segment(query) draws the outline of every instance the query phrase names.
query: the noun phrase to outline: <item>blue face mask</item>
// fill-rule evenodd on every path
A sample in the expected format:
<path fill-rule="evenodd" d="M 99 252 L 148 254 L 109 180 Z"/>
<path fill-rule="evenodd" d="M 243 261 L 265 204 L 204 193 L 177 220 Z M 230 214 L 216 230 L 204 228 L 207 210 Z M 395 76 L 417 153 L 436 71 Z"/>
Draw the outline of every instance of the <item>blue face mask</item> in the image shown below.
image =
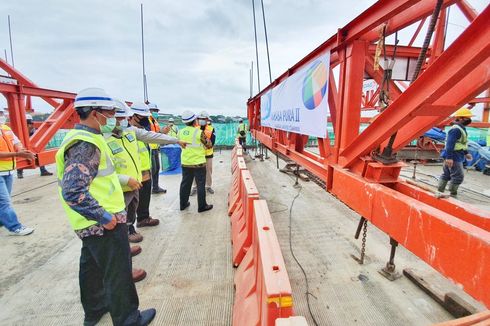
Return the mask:
<path fill-rule="evenodd" d="M 119 123 L 120 127 L 123 129 L 127 128 L 128 126 L 128 120 L 124 119 L 125 120 L 121 120 Z"/>

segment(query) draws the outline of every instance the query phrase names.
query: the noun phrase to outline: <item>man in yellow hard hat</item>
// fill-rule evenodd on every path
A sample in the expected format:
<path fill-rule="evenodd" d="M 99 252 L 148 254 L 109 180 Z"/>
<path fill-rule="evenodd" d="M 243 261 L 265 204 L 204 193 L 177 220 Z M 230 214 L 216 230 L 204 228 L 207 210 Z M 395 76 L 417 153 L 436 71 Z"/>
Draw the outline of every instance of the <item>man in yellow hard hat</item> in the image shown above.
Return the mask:
<path fill-rule="evenodd" d="M 447 134 L 445 148 L 442 153 L 442 157 L 444 158 L 443 173 L 440 178 L 438 186 L 438 192 L 443 193 L 449 181 L 449 190 L 451 196 L 456 197 L 458 188 L 463 181 L 464 177 L 463 163 L 466 159 L 471 160 L 472 158 L 468 151 L 468 136 L 466 128 L 472 121 L 471 118 L 473 115 L 471 111 L 467 108 L 463 107 L 456 111 L 454 116 L 455 120 L 451 128 Z"/>

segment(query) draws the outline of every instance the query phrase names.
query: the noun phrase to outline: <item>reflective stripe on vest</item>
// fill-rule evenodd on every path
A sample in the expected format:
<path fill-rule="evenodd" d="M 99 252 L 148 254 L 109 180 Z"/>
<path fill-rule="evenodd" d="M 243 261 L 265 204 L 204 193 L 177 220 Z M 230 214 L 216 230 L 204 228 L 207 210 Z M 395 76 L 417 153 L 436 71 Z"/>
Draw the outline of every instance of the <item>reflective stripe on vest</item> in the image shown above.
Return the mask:
<path fill-rule="evenodd" d="M 150 126 L 151 131 L 156 132 L 160 132 L 160 126 L 158 122 L 155 118 L 149 116 Z M 159 149 L 160 147 L 160 145 L 158 144 L 149 144 L 150 149 Z"/>
<path fill-rule="evenodd" d="M 9 152 L 11 153 L 16 152 L 15 147 L 13 142 L 14 140 L 14 135 L 11 129 L 6 125 L 0 125 L 0 152 Z M 16 169 L 16 160 L 14 156 L 9 158 L 0 158 L 0 171 L 4 172 L 5 171 L 10 171 Z"/>
<path fill-rule="evenodd" d="M 212 136 L 213 133 L 214 127 L 210 126 L 211 125 L 206 125 L 204 132 L 206 136 L 210 141 Z M 205 156 L 210 156 L 214 154 L 214 148 L 212 147 L 208 149 L 207 147 L 205 150 Z"/>
<path fill-rule="evenodd" d="M 182 149 L 181 157 L 181 161 L 182 165 L 190 165 L 188 166 L 203 164 L 206 162 L 205 154 L 205 150 L 204 146 L 201 141 L 201 135 L 202 131 L 198 128 L 187 126 L 180 130 L 178 134 L 178 139 L 187 143 L 186 148 Z"/>
<path fill-rule="evenodd" d="M 142 180 L 141 165 L 139 151 L 135 133 L 132 131 L 123 131 L 121 138 L 110 136 L 106 141 L 114 157 L 115 168 L 117 174 L 131 177 L 141 182 Z M 126 185 L 122 185 L 123 192 L 132 191 L 130 187 Z"/>
<path fill-rule="evenodd" d="M 461 133 L 461 135 L 460 137 L 455 144 L 454 151 L 468 150 L 468 140 L 466 131 L 460 126 L 458 124 L 454 124 L 451 129 L 459 129 Z"/>
<path fill-rule="evenodd" d="M 67 204 L 63 198 L 61 185 L 65 168 L 65 152 L 71 145 L 77 141 L 84 141 L 92 144 L 98 148 L 100 152 L 100 159 L 98 173 L 89 186 L 89 192 L 105 210 L 111 213 L 121 212 L 125 209 L 125 205 L 123 193 L 113 162 L 113 158 L 111 152 L 102 135 L 76 129 L 70 131 L 66 136 L 56 155 L 56 159 L 58 182 L 58 190 L 63 207 L 68 216 L 69 222 L 74 230 L 80 230 L 89 227 L 98 223 L 97 221 L 89 220 L 75 211 Z"/>
<path fill-rule="evenodd" d="M 140 158 L 141 167 L 141 171 L 146 171 L 151 169 L 151 160 L 150 153 L 146 144 L 140 141 L 137 141 L 138 146 L 138 150 Z"/>

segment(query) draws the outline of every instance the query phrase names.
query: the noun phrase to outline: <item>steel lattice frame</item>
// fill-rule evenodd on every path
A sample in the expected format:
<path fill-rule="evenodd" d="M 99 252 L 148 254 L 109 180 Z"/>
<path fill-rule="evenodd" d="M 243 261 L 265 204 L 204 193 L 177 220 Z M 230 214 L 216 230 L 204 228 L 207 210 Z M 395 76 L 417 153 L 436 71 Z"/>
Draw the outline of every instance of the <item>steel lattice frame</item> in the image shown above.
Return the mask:
<path fill-rule="evenodd" d="M 391 105 L 384 111 L 360 134 L 363 77 L 368 74 L 380 84 L 384 72 L 373 69 L 375 43 L 379 38 L 380 25 L 387 23 L 387 36 L 420 21 L 417 35 L 423 23 L 434 11 L 437 0 L 380 0 L 278 78 L 274 82 L 248 101 L 248 115 L 252 136 L 273 151 L 286 156 L 326 181 L 327 190 L 402 245 L 448 278 L 461 285 L 467 293 L 490 307 L 490 213 L 470 206 L 454 199 L 436 199 L 431 193 L 399 179 L 402 163 L 387 165 L 374 161 L 372 154 L 375 150 L 384 148 L 393 132 L 398 132 L 392 148 L 397 151 L 432 127 L 445 122 L 450 114 L 490 87 L 490 5 L 478 14 L 466 1 L 444 0 L 424 70 L 420 76 L 402 92 L 393 81 L 390 86 Z M 260 96 L 327 51 L 331 54 L 330 78 L 328 88 L 328 100 L 335 136 L 332 146 L 330 139 L 318 139 L 319 155 L 306 150 L 307 136 L 260 126 Z M 452 4 L 459 8 L 471 23 L 458 38 L 444 51 L 443 46 L 447 10 Z M 417 56 L 421 49 L 412 46 L 416 34 L 408 44 L 400 47 L 405 56 Z M 338 66 L 340 71 L 338 84 L 334 79 L 332 69 Z"/>

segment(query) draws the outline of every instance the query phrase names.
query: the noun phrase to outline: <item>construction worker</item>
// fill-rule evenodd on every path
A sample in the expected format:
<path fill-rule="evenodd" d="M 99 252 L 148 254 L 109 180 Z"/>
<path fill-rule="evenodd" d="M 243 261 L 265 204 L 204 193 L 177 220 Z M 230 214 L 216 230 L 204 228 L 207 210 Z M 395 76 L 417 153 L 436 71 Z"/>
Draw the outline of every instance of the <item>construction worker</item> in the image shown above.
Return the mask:
<path fill-rule="evenodd" d="M 180 211 L 186 209 L 190 204 L 188 200 L 194 178 L 197 184 L 198 212 L 204 212 L 212 209 L 213 205 L 206 204 L 206 192 L 205 188 L 206 174 L 206 166 L 205 149 L 212 147 L 210 140 L 204 134 L 199 127 L 196 115 L 190 111 L 184 111 L 182 115 L 182 120 L 186 126 L 178 132 L 178 139 L 188 144 L 186 148 L 182 150 L 181 156 L 182 172 L 182 179 L 180 187 Z"/>
<path fill-rule="evenodd" d="M 468 143 L 468 135 L 465 127 L 472 122 L 471 117 L 473 116 L 471 112 L 468 108 L 463 107 L 456 111 L 454 123 L 451 128 L 447 133 L 445 149 L 442 152 L 442 157 L 444 158 L 443 173 L 440 178 L 438 186 L 438 192 L 443 193 L 449 181 L 449 191 L 451 196 L 456 197 L 458 188 L 463 181 L 464 177 L 463 162 L 464 164 L 465 159 L 470 160 L 472 159 L 471 154 L 467 153 Z"/>
<path fill-rule="evenodd" d="M 138 142 L 140 157 L 142 176 L 142 187 L 139 191 L 139 201 L 137 211 L 137 227 L 155 226 L 159 224 L 159 220 L 151 217 L 149 212 L 149 208 L 151 197 L 151 189 L 152 185 L 151 178 L 151 161 L 148 144 L 155 143 L 163 145 L 168 144 L 174 144 L 179 143 L 181 147 L 186 145 L 177 139 L 164 134 L 148 131 L 149 125 L 149 120 L 150 112 L 148 106 L 144 103 L 140 102 L 136 102 L 131 105 L 131 108 L 133 115 L 129 121 L 131 126 L 129 129 L 135 132 Z"/>
<path fill-rule="evenodd" d="M 33 153 L 23 148 L 21 142 L 6 124 L 6 119 L 5 112 L 0 109 L 0 226 L 3 226 L 8 229 L 10 235 L 30 235 L 35 229 L 24 226 L 20 223 L 11 203 L 11 195 L 13 180 L 13 172 L 16 167 L 16 158 L 19 157 L 32 161 L 35 157 Z"/>
<path fill-rule="evenodd" d="M 151 152 L 151 164 L 152 186 L 152 194 L 166 193 L 168 191 L 159 186 L 160 161 L 160 145 L 152 143 L 153 144 L 149 144 Z M 160 133 L 161 131 L 158 121 L 159 114 L 159 110 L 156 104 L 150 103 L 148 105 L 150 112 L 149 120 L 150 124 L 150 130 L 154 132 Z"/>
<path fill-rule="evenodd" d="M 206 111 L 202 111 L 198 116 L 199 126 L 201 130 L 205 135 L 207 139 L 211 141 L 212 146 L 205 149 L 206 165 L 206 181 L 205 185 L 206 187 L 206 191 L 211 194 L 214 194 L 214 190 L 212 188 L 212 176 L 213 166 L 214 146 L 216 138 L 214 128 L 211 124 L 209 115 Z M 197 193 L 197 185 L 194 179 L 194 186 L 191 192 L 191 197 Z"/>
<path fill-rule="evenodd" d="M 174 120 L 173 118 L 169 118 L 167 127 L 169 131 L 168 134 L 169 136 L 177 138 L 178 132 L 179 131 L 178 127 L 174 124 Z"/>
<path fill-rule="evenodd" d="M 35 133 L 36 129 L 35 129 L 32 116 L 28 114 L 26 114 L 26 120 L 29 133 L 29 136 L 31 136 Z M 50 172 L 43 166 L 39 166 L 40 171 L 40 175 L 43 176 L 51 176 L 54 174 Z M 23 177 L 23 169 L 17 169 L 17 177 L 20 179 L 24 178 Z"/>
<path fill-rule="evenodd" d="M 246 150 L 246 141 L 247 133 L 246 135 L 247 130 L 246 126 L 243 120 L 243 119 L 240 118 L 239 121 L 239 125 L 237 131 L 237 135 L 239 142 L 239 143 L 242 147 L 245 152 Z"/>
<path fill-rule="evenodd" d="M 84 325 L 96 325 L 105 313 L 109 311 L 114 325 L 148 325 L 153 319 L 156 313 L 155 309 L 138 311 L 139 300 L 132 276 L 132 268 L 123 191 L 114 167 L 114 157 L 101 132 L 110 132 L 116 125 L 114 102 L 102 88 L 87 88 L 78 93 L 74 102 L 74 107 L 81 121 L 65 137 L 56 155 L 57 172 L 60 198 L 71 226 L 82 241 L 79 278 L 81 300 L 85 315 Z"/>

